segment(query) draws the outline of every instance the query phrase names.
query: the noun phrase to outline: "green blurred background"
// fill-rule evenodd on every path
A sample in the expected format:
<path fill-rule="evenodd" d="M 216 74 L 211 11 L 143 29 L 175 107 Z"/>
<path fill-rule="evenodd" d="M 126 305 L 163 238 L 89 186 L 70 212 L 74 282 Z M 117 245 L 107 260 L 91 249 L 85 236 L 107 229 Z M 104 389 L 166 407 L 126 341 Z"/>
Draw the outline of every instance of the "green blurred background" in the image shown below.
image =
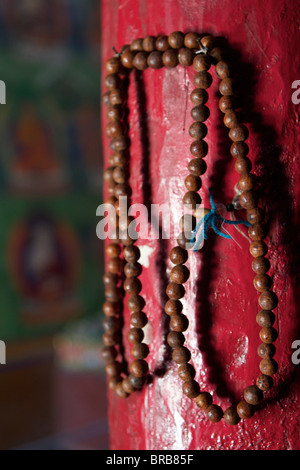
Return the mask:
<path fill-rule="evenodd" d="M 96 208 L 101 202 L 100 79 L 100 21 L 99 0 L 2 0 L 0 6 L 0 79 L 6 84 L 6 104 L 0 105 L 0 293 L 1 304 L 0 325 L 0 339 L 6 343 L 6 365 L 0 365 L 0 448 L 107 448 L 107 430 L 105 410 L 105 384 L 100 353 L 102 287 L 102 244 L 96 237 Z"/>

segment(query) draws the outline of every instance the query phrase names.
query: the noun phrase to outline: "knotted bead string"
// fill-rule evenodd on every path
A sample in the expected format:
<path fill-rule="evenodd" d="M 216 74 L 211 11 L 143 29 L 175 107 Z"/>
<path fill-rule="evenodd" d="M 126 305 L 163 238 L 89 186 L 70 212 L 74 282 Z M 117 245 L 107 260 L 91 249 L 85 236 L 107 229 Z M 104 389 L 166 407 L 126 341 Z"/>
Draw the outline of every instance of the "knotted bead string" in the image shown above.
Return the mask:
<path fill-rule="evenodd" d="M 170 260 L 174 264 L 166 291 L 168 298 L 164 310 L 170 317 L 170 331 L 167 342 L 173 350 L 173 359 L 179 366 L 178 373 L 183 382 L 183 393 L 195 401 L 198 407 L 204 410 L 209 420 L 217 423 L 223 417 L 228 424 L 237 424 L 241 419 L 250 418 L 263 397 L 263 393 L 273 386 L 272 377 L 277 370 L 277 364 L 273 357 L 276 351 L 273 344 L 278 334 L 273 325 L 275 321 L 274 309 L 277 304 L 277 297 L 271 289 L 272 282 L 267 273 L 271 266 L 266 256 L 268 249 L 264 241 L 264 233 L 262 225 L 263 212 L 257 205 L 256 196 L 253 190 L 255 183 L 251 162 L 247 156 L 249 148 L 245 142 L 248 136 L 247 128 L 240 122 L 235 108 L 234 89 L 229 65 L 223 58 L 223 51 L 215 46 L 212 36 L 199 37 L 197 33 L 184 34 L 176 31 L 167 36 L 150 36 L 135 40 L 106 62 L 107 75 L 105 81 L 108 91 L 104 96 L 104 102 L 108 105 L 106 133 L 111 139 L 111 147 L 114 153 L 109 158 L 110 167 L 105 170 L 104 178 L 108 184 L 109 197 L 106 202 L 119 209 L 119 196 L 131 196 L 128 166 L 129 159 L 124 116 L 125 97 L 122 88 L 122 81 L 133 68 L 142 71 L 149 67 L 154 69 L 175 67 L 179 64 L 194 67 L 195 73 L 193 80 L 195 88 L 191 93 L 190 98 L 194 106 L 190 114 L 194 120 L 189 129 L 189 134 L 194 139 L 190 147 L 192 158 L 188 165 L 189 173 L 185 179 L 186 192 L 183 198 L 183 204 L 196 210 L 201 201 L 199 191 L 202 185 L 201 177 L 206 171 L 205 159 L 209 147 L 204 139 L 207 133 L 206 121 L 210 113 L 206 104 L 208 100 L 207 90 L 213 82 L 209 69 L 213 65 L 220 81 L 219 88 L 220 95 L 219 108 L 224 115 L 224 124 L 229 130 L 229 137 L 232 142 L 230 153 L 235 159 L 235 169 L 239 175 L 238 194 L 233 200 L 233 207 L 245 209 L 249 225 L 250 252 L 253 257 L 252 268 L 255 273 L 254 285 L 259 294 L 258 302 L 261 308 L 256 317 L 256 321 L 261 328 L 259 335 L 262 342 L 257 351 L 261 359 L 259 366 L 261 373 L 254 384 L 245 388 L 242 400 L 235 406 L 231 406 L 223 413 L 222 408 L 212 402 L 212 395 L 200 389 L 199 384 L 194 380 L 196 372 L 190 361 L 191 355 L 185 344 L 184 332 L 188 327 L 188 319 L 182 312 L 183 306 L 181 300 L 185 294 L 184 284 L 191 274 L 185 264 L 188 259 L 188 248 L 192 248 L 190 225 L 196 226 L 196 219 L 193 215 L 186 225 L 186 215 L 180 222 L 182 233 L 177 245 L 170 251 Z M 143 269 L 138 262 L 140 252 L 128 235 L 126 240 L 121 240 L 124 246 L 123 253 L 125 262 L 124 271 L 126 279 L 122 286 L 123 261 L 120 257 L 122 250 L 119 240 L 107 246 L 106 251 L 109 258 L 104 281 L 106 288 L 106 301 L 104 305 L 105 320 L 104 349 L 103 354 L 107 362 L 106 370 L 109 376 L 109 385 L 119 396 L 124 397 L 143 386 L 148 370 L 146 359 L 149 350 L 143 339 L 143 327 L 147 322 L 147 315 L 141 311 L 146 303 L 140 293 L 142 287 L 138 277 Z M 116 360 L 120 343 L 122 310 L 124 291 L 130 294 L 128 304 L 131 311 L 131 328 L 128 339 L 133 343 L 132 353 L 135 359 L 130 366 L 130 374 L 124 377 L 122 363 Z M 124 232 L 133 219 L 127 218 L 127 226 L 116 228 Z"/>

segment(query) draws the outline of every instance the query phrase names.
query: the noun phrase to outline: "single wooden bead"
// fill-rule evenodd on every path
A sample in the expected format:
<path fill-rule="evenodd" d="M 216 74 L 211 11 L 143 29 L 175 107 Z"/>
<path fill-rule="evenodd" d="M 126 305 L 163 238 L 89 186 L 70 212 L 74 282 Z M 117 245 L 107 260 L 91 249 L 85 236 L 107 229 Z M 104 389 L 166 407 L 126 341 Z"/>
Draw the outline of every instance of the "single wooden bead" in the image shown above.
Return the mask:
<path fill-rule="evenodd" d="M 221 112 L 225 113 L 229 111 L 229 110 L 233 110 L 235 103 L 235 101 L 234 96 L 230 95 L 224 95 L 226 96 L 222 96 L 219 101 L 219 108 Z"/>
<path fill-rule="evenodd" d="M 254 272 L 261 275 L 266 273 L 270 268 L 270 262 L 264 256 L 260 256 L 255 258 L 254 259 L 252 262 L 252 268 Z"/>
<path fill-rule="evenodd" d="M 190 274 L 189 270 L 185 265 L 179 264 L 172 268 L 172 269 L 170 273 L 170 277 L 172 281 L 178 284 L 182 284 L 186 282 L 187 282 L 188 279 Z"/>
<path fill-rule="evenodd" d="M 239 188 L 241 191 L 250 190 L 254 188 L 255 184 L 255 175 L 251 173 L 247 173 L 249 174 L 242 174 L 240 177 L 238 184 Z"/>
<path fill-rule="evenodd" d="M 257 274 L 254 279 L 253 282 L 254 286 L 258 292 L 262 292 L 270 289 L 272 284 L 272 279 L 266 274 Z"/>
<path fill-rule="evenodd" d="M 201 197 L 198 192 L 193 191 L 189 191 L 187 192 L 186 192 L 183 198 L 183 203 L 185 207 L 189 207 L 188 208 L 193 210 L 197 208 L 201 203 Z"/>
<path fill-rule="evenodd" d="M 222 95 L 233 95 L 234 93 L 234 83 L 232 79 L 230 78 L 226 78 L 222 79 L 219 86 L 219 90 Z M 241 138 L 240 140 L 242 140 Z"/>
<path fill-rule="evenodd" d="M 150 52 L 155 51 L 156 47 L 155 42 L 156 44 L 156 37 L 152 36 L 153 35 L 147 35 L 143 40 L 142 44 L 143 48 L 146 52 Z"/>
<path fill-rule="evenodd" d="M 191 116 L 193 120 L 199 122 L 203 122 L 207 120 L 210 114 L 209 108 L 207 106 L 203 105 L 199 104 L 201 105 L 197 105 L 191 109 Z"/>
<path fill-rule="evenodd" d="M 110 104 L 113 106 L 118 105 L 122 105 L 123 103 L 123 93 L 121 89 L 116 88 L 116 89 L 111 90 L 110 95 Z"/>
<path fill-rule="evenodd" d="M 113 346 L 104 346 L 102 349 L 101 354 L 102 352 L 102 358 L 103 358 L 105 362 L 113 362 L 116 357 L 118 353 L 115 347 Z"/>
<path fill-rule="evenodd" d="M 191 355 L 189 350 L 185 347 L 184 346 L 180 346 L 175 348 L 172 354 L 172 359 L 178 364 L 187 363 L 191 359 Z"/>
<path fill-rule="evenodd" d="M 136 277 L 130 277 L 126 279 L 125 278 L 124 284 L 123 286 L 126 293 L 131 294 L 138 294 L 142 289 L 142 285 L 140 280 Z"/>
<path fill-rule="evenodd" d="M 119 166 L 123 167 L 127 165 L 129 160 L 129 156 L 127 152 L 128 151 L 118 151 L 120 152 L 115 152 L 113 155 L 113 162 L 115 166 Z"/>
<path fill-rule="evenodd" d="M 114 330 L 116 332 L 119 327 L 119 319 L 115 317 L 110 316 L 106 316 L 103 321 L 103 327 L 104 331 Z"/>
<path fill-rule="evenodd" d="M 123 127 L 121 123 L 118 121 L 110 121 L 106 126 L 106 133 L 109 138 L 113 138 L 122 135 L 123 131 Z"/>
<path fill-rule="evenodd" d="M 120 105 L 116 105 L 114 106 L 109 106 L 108 110 L 107 111 L 106 116 L 109 121 L 118 121 L 122 118 L 123 112 L 122 108 Z"/>
<path fill-rule="evenodd" d="M 190 381 L 194 379 L 195 375 L 195 370 L 193 366 L 191 364 L 187 363 L 184 363 L 180 365 L 178 369 L 178 374 L 182 381 Z"/>
<path fill-rule="evenodd" d="M 248 129 L 242 124 L 238 124 L 230 129 L 229 133 L 229 137 L 233 142 L 242 141 L 246 140 L 248 138 L 249 132 L 248 134 Z"/>
<path fill-rule="evenodd" d="M 137 359 L 133 361 L 130 366 L 130 373 L 136 377 L 144 377 L 148 372 L 148 365 L 146 361 L 142 359 Z"/>
<path fill-rule="evenodd" d="M 143 341 L 144 337 L 144 333 L 142 329 L 141 328 L 137 328 L 133 327 L 129 330 L 128 335 L 128 339 L 130 343 L 140 343 Z"/>
<path fill-rule="evenodd" d="M 272 343 L 277 339 L 278 335 L 278 334 L 277 330 L 273 327 L 263 327 L 260 332 L 259 334 L 260 338 L 263 342 L 268 344 Z"/>
<path fill-rule="evenodd" d="M 249 210 L 247 210 L 247 219 L 249 223 L 253 224 L 261 222 L 263 218 L 263 211 L 261 208 L 257 207 L 254 208 Z"/>
<path fill-rule="evenodd" d="M 194 232 L 182 232 L 177 240 L 178 245 L 183 248 L 187 250 L 191 249 L 194 246 L 195 242 L 195 237 L 193 233 Z"/>
<path fill-rule="evenodd" d="M 240 422 L 240 418 L 234 406 L 231 406 L 224 411 L 224 413 L 223 417 L 226 423 L 230 425 L 236 425 Z"/>
<path fill-rule="evenodd" d="M 115 137 L 113 138 L 111 142 L 111 147 L 113 151 L 117 152 L 122 151 L 127 149 L 129 145 L 128 138 L 123 135 L 119 135 L 121 136 Z"/>
<path fill-rule="evenodd" d="M 168 37 L 168 42 L 171 48 L 178 49 L 180 49 L 184 44 L 184 35 L 182 32 L 178 31 L 173 31 Z"/>
<path fill-rule="evenodd" d="M 244 401 L 240 401 L 237 405 L 237 412 L 241 419 L 248 419 L 252 417 L 254 413 L 254 409 L 253 405 L 250 404 L 243 400 Z"/>
<path fill-rule="evenodd" d="M 163 52 L 168 50 L 170 46 L 169 47 L 168 37 L 164 35 L 162 35 L 158 37 L 155 42 L 155 48 L 158 50 Z"/>
<path fill-rule="evenodd" d="M 214 58 L 214 63 L 216 63 L 224 59 L 224 50 L 222 48 L 218 47 L 212 47 L 214 48 L 210 51 L 210 55 L 213 60 Z"/>
<path fill-rule="evenodd" d="M 141 71 L 146 70 L 148 67 L 148 63 L 147 61 L 148 57 L 148 53 L 144 52 L 137 52 L 133 60 L 133 66 L 137 69 Z"/>
<path fill-rule="evenodd" d="M 241 205 L 244 209 L 253 209 L 256 205 L 256 198 L 252 191 L 250 190 L 246 190 L 239 196 L 239 200 Z"/>
<path fill-rule="evenodd" d="M 142 271 L 142 267 L 140 263 L 136 262 L 132 262 L 134 263 L 126 263 L 124 268 L 124 272 L 126 277 L 131 278 L 136 277 L 140 275 Z"/>
<path fill-rule="evenodd" d="M 188 251 L 178 246 L 174 246 L 176 247 L 173 247 L 170 253 L 170 259 L 172 263 L 176 265 L 180 264 L 184 264 L 187 261 L 188 257 Z"/>
<path fill-rule="evenodd" d="M 127 393 L 129 395 L 135 391 L 135 389 L 132 385 L 129 379 L 129 377 L 126 377 L 122 382 L 122 387 L 125 393 Z"/>
<path fill-rule="evenodd" d="M 135 311 L 137 312 L 132 313 L 130 319 L 130 323 L 132 327 L 141 328 L 142 328 L 148 323 L 148 319 L 146 314 L 144 312 L 140 311 Z"/>
<path fill-rule="evenodd" d="M 258 356 L 264 359 L 271 358 L 273 357 L 276 351 L 276 349 L 274 345 L 270 343 L 264 343 L 260 344 L 257 350 L 257 352 Z"/>
<path fill-rule="evenodd" d="M 135 51 L 143 51 L 143 38 L 138 38 L 134 40 L 133 40 L 131 44 L 130 45 L 130 50 Z"/>
<path fill-rule="evenodd" d="M 113 182 L 108 184 L 107 190 L 108 194 L 113 195 L 114 195 L 115 191 L 115 186 L 116 186 L 114 182 L 113 180 Z"/>
<path fill-rule="evenodd" d="M 192 32 L 188 32 L 184 37 L 184 46 L 190 49 L 198 49 L 199 47 L 199 41 L 200 37 L 198 33 Z"/>
<path fill-rule="evenodd" d="M 250 244 L 250 251 L 251 255 L 255 258 L 263 256 L 267 254 L 268 250 L 268 248 L 266 244 L 261 240 L 259 241 L 255 241 Z"/>
<path fill-rule="evenodd" d="M 196 227 L 197 221 L 195 217 L 191 214 L 185 214 L 180 218 L 179 225 L 179 226 L 182 232 L 189 232 L 195 229 Z"/>
<path fill-rule="evenodd" d="M 222 80 L 230 77 L 231 71 L 230 73 L 230 68 L 229 63 L 223 60 L 221 61 L 220 61 L 216 64 L 215 69 L 217 76 Z"/>
<path fill-rule="evenodd" d="M 103 282 L 105 286 L 106 287 L 113 286 L 113 287 L 117 286 L 118 281 L 119 279 L 117 274 L 106 272 L 108 273 L 104 273 L 103 278 Z"/>
<path fill-rule="evenodd" d="M 188 66 L 192 65 L 195 54 L 194 53 L 191 49 L 185 48 L 181 48 L 178 52 L 178 60 L 180 64 L 184 66 Z"/>
<path fill-rule="evenodd" d="M 210 87 L 212 83 L 212 77 L 210 73 L 208 72 L 204 71 L 202 72 L 198 72 L 194 75 L 193 80 L 194 85 L 198 88 L 201 88 L 206 89 Z"/>
<path fill-rule="evenodd" d="M 145 377 L 137 377 L 131 374 L 128 377 L 128 379 L 132 385 L 136 390 L 141 390 L 143 386 L 145 383 Z"/>
<path fill-rule="evenodd" d="M 187 318 L 184 314 L 179 314 L 177 315 L 172 315 L 170 318 L 170 326 L 173 331 L 182 332 L 186 331 L 188 327 L 189 322 Z"/>
<path fill-rule="evenodd" d="M 158 51 L 152 51 L 154 52 L 150 52 L 150 53 L 147 60 L 148 65 L 153 69 L 159 69 L 163 67 L 162 52 Z"/>
<path fill-rule="evenodd" d="M 107 168 L 106 168 L 103 174 L 103 176 L 104 182 L 111 183 L 113 179 L 113 173 L 114 167 L 109 167 Z"/>
<path fill-rule="evenodd" d="M 113 286 L 109 286 L 111 287 L 106 287 L 105 292 L 106 301 L 107 300 L 114 302 L 117 302 L 121 300 L 122 298 L 122 292 L 121 288 Z"/>
<path fill-rule="evenodd" d="M 112 376 L 119 376 L 122 370 L 122 366 L 120 362 L 116 361 L 111 361 L 113 362 L 108 363 L 105 368 L 107 375 Z"/>
<path fill-rule="evenodd" d="M 256 320 L 257 324 L 263 328 L 268 328 L 272 326 L 274 324 L 275 320 L 275 316 L 273 312 L 269 310 L 261 310 L 257 313 Z"/>
<path fill-rule="evenodd" d="M 166 302 L 165 307 L 165 312 L 166 314 L 171 316 L 180 314 L 182 312 L 183 306 L 181 302 L 178 300 L 170 299 Z"/>
<path fill-rule="evenodd" d="M 128 246 L 124 248 L 124 252 L 123 253 L 124 257 L 127 262 L 137 262 L 140 257 L 140 251 L 138 247 L 134 245 L 130 246 Z"/>
<path fill-rule="evenodd" d="M 173 68 L 177 66 L 179 62 L 178 58 L 178 54 L 177 50 L 173 49 L 169 49 L 164 52 L 162 56 L 162 60 L 164 65 L 169 68 Z"/>
<path fill-rule="evenodd" d="M 236 112 L 232 110 L 228 110 L 225 114 L 223 120 L 225 126 L 229 128 L 232 128 L 238 125 L 239 124 L 239 120 L 238 116 Z"/>
<path fill-rule="evenodd" d="M 167 340 L 168 343 L 171 348 L 178 348 L 182 347 L 185 341 L 185 338 L 182 332 L 172 331 L 168 333 Z"/>
<path fill-rule="evenodd" d="M 200 408 L 204 410 L 208 408 L 212 403 L 213 400 L 211 394 L 207 392 L 201 392 L 195 399 L 196 405 Z"/>
<path fill-rule="evenodd" d="M 175 300 L 177 300 L 183 297 L 185 293 L 185 289 L 184 288 L 181 284 L 177 284 L 173 282 L 170 282 L 167 287 L 166 290 L 166 292 L 169 298 Z"/>
<path fill-rule="evenodd" d="M 145 301 L 143 297 L 139 295 L 135 294 L 134 294 L 130 296 L 128 300 L 128 307 L 131 312 L 139 312 L 143 309 L 145 305 Z"/>
<path fill-rule="evenodd" d="M 120 305 L 117 303 L 109 301 L 105 301 L 103 305 L 103 311 L 105 315 L 110 316 L 114 316 L 120 313 Z"/>
<path fill-rule="evenodd" d="M 191 102 L 195 105 L 205 104 L 208 100 L 208 94 L 206 90 L 202 88 L 196 88 L 191 92 L 190 97 Z"/>
<path fill-rule="evenodd" d="M 119 258 L 115 257 L 117 258 L 112 258 L 107 261 L 107 270 L 112 273 L 117 274 L 122 270 L 123 265 L 123 261 Z"/>
<path fill-rule="evenodd" d="M 149 348 L 147 344 L 142 342 L 143 343 L 137 343 L 132 346 L 131 352 L 132 356 L 136 359 L 143 359 L 147 357 L 149 353 Z"/>
<path fill-rule="evenodd" d="M 208 71 L 211 65 L 211 61 L 209 55 L 199 54 L 197 55 L 196 55 L 193 61 L 193 67 L 196 72 Z"/>
<path fill-rule="evenodd" d="M 115 243 L 110 243 L 112 244 L 107 245 L 105 249 L 106 254 L 110 257 L 113 258 L 118 258 L 121 253 L 121 249 L 120 245 Z"/>
<path fill-rule="evenodd" d="M 244 157 L 242 158 L 237 158 L 234 166 L 237 173 L 242 174 L 248 173 L 250 172 L 252 168 L 252 164 L 249 158 L 248 157 Z M 243 190 L 248 189 L 252 189 L 250 188 L 240 188 Z"/>
<path fill-rule="evenodd" d="M 104 83 L 107 89 L 112 90 L 114 90 L 118 88 L 120 84 L 120 78 L 118 74 L 116 74 L 112 73 L 112 74 L 107 75 L 104 80 Z"/>
<path fill-rule="evenodd" d="M 207 51 L 212 51 L 214 47 L 214 39 L 213 37 L 209 35 L 206 35 L 201 38 L 201 44 L 205 49 L 206 47 Z"/>
<path fill-rule="evenodd" d="M 257 387 L 264 392 L 269 390 L 273 385 L 273 378 L 268 375 L 262 374 L 257 378 L 256 383 Z"/>
<path fill-rule="evenodd" d="M 113 346 L 117 345 L 119 340 L 119 334 L 113 331 L 108 331 L 104 333 L 102 337 L 103 344 L 106 346 Z"/>
<path fill-rule="evenodd" d="M 110 377 L 108 380 L 108 388 L 111 390 L 115 390 L 117 385 L 122 382 L 122 380 L 121 376 L 118 376 L 114 377 Z"/>
<path fill-rule="evenodd" d="M 258 300 L 260 307 L 264 310 L 272 310 L 276 307 L 278 303 L 278 299 L 275 293 L 271 291 L 266 291 L 261 293 Z"/>
<path fill-rule="evenodd" d="M 247 144 L 245 142 L 241 141 L 237 141 L 232 143 L 230 150 L 231 155 L 235 158 L 240 158 L 244 157 L 248 154 L 249 150 L 249 148 Z"/>
<path fill-rule="evenodd" d="M 250 385 L 252 386 L 248 386 L 244 391 L 244 399 L 248 404 L 253 405 L 258 405 L 261 401 L 263 398 L 263 392 L 255 385 Z"/>
<path fill-rule="evenodd" d="M 207 166 L 206 162 L 203 159 L 199 158 L 195 158 L 190 161 L 188 165 L 188 170 L 189 168 L 190 173 L 196 176 L 200 176 L 206 172 Z"/>
<path fill-rule="evenodd" d="M 129 69 L 133 68 L 134 64 L 134 60 L 136 53 L 135 51 L 128 50 L 124 52 L 123 52 L 121 56 L 121 62 L 124 67 L 128 69 Z"/>
<path fill-rule="evenodd" d="M 217 405 L 211 404 L 206 410 L 206 415 L 209 420 L 216 423 L 217 422 L 218 422 L 222 419 L 223 415 L 223 412 L 221 407 Z"/>
<path fill-rule="evenodd" d="M 192 174 L 189 174 L 185 179 L 185 186 L 188 191 L 197 191 L 201 188 L 202 184 L 202 181 L 200 177 Z"/>
<path fill-rule="evenodd" d="M 116 167 L 113 172 L 113 177 L 114 181 L 118 184 L 122 184 L 126 182 L 129 176 L 129 173 L 127 168 L 121 167 Z"/>
<path fill-rule="evenodd" d="M 189 128 L 189 135 L 193 138 L 199 140 L 205 138 L 205 137 L 207 134 L 207 127 L 204 123 L 200 122 L 193 122 Z"/>
<path fill-rule="evenodd" d="M 123 385 L 123 381 L 118 383 L 117 384 L 115 387 L 115 393 L 121 398 L 125 399 L 129 397 L 129 394 L 124 390 Z"/>
<path fill-rule="evenodd" d="M 117 56 L 115 56 L 108 59 L 105 64 L 106 69 L 109 74 L 116 74 L 119 72 L 120 68 L 120 58 Z"/>
<path fill-rule="evenodd" d="M 182 389 L 184 394 L 189 398 L 195 398 L 199 395 L 200 391 L 200 389 L 199 384 L 194 380 L 190 380 L 192 381 L 185 381 L 182 385 Z"/>
<path fill-rule="evenodd" d="M 206 141 L 202 140 L 195 140 L 190 146 L 190 150 L 191 154 L 195 157 L 204 158 L 207 154 L 208 150 L 208 146 Z"/>
<path fill-rule="evenodd" d="M 276 373 L 278 369 L 278 365 L 276 361 L 274 359 L 270 358 L 265 358 L 267 359 L 262 359 L 262 360 L 259 365 L 260 370 L 263 374 L 271 376 L 275 374 Z"/>
<path fill-rule="evenodd" d="M 111 105 L 110 96 L 110 91 L 107 91 L 107 92 L 103 94 L 102 99 L 102 101 L 105 106 L 109 106 Z"/>

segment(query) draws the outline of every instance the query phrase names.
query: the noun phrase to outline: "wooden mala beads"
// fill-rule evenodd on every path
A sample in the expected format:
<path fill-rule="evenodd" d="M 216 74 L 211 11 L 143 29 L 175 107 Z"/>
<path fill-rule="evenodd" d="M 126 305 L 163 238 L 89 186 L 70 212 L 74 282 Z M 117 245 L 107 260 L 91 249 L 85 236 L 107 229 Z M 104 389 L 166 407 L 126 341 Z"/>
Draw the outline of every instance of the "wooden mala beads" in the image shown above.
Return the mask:
<path fill-rule="evenodd" d="M 258 350 L 260 374 L 255 383 L 247 386 L 243 392 L 241 401 L 223 411 L 219 405 L 213 403 L 212 395 L 201 389 L 195 378 L 196 372 L 191 362 L 191 354 L 186 344 L 184 333 L 188 328 L 189 322 L 183 311 L 182 299 L 185 295 L 184 284 L 189 281 L 190 273 L 186 264 L 193 242 L 185 237 L 186 225 L 195 226 L 194 218 L 179 221 L 183 235 L 169 253 L 173 267 L 170 273 L 170 281 L 166 290 L 168 300 L 165 305 L 165 312 L 170 318 L 170 331 L 166 340 L 173 351 L 172 358 L 178 365 L 178 373 L 181 380 L 183 393 L 195 402 L 198 407 L 203 410 L 210 421 L 218 422 L 223 418 L 228 425 L 237 425 L 241 419 L 252 418 L 256 407 L 263 400 L 263 393 L 271 388 L 278 366 L 273 357 L 276 351 L 274 344 L 278 334 L 274 327 L 275 317 L 274 313 L 278 300 L 272 289 L 272 279 L 267 273 L 271 266 L 266 256 L 268 249 L 264 241 L 263 212 L 257 205 L 254 176 L 246 142 L 248 131 L 235 108 L 235 85 L 231 73 L 231 66 L 224 58 L 222 50 L 215 45 L 213 37 L 191 32 L 186 34 L 176 31 L 167 36 L 137 38 L 106 62 L 107 76 L 103 79 L 108 91 L 104 96 L 104 103 L 108 106 L 106 132 L 111 141 L 112 154 L 109 161 L 111 165 L 103 172 L 109 195 L 107 202 L 120 211 L 119 200 L 122 195 L 131 196 L 128 166 L 130 150 L 124 118 L 126 100 L 124 82 L 133 68 L 142 71 L 150 67 L 155 70 L 163 67 L 192 66 L 195 72 L 193 82 L 195 87 L 189 96 L 193 106 L 191 113 L 193 121 L 189 129 L 189 135 L 193 140 L 190 145 L 191 160 L 188 165 L 188 174 L 183 175 L 186 191 L 181 202 L 195 210 L 201 202 L 199 191 L 202 187 L 201 177 L 207 170 L 205 159 L 208 152 L 206 121 L 210 114 L 208 105 L 209 95 L 208 91 L 213 80 L 210 70 L 214 65 L 219 84 L 219 107 L 231 144 L 230 152 L 234 160 L 234 167 L 238 175 L 238 194 L 228 206 L 228 210 L 244 209 L 249 226 L 250 252 L 253 258 L 252 269 L 255 274 L 253 283 L 258 293 L 259 311 L 256 316 L 257 323 L 261 328 L 259 335 L 261 342 Z M 108 385 L 121 397 L 125 398 L 145 384 L 148 371 L 147 357 L 150 349 L 144 341 L 143 327 L 147 324 L 146 306 L 142 294 L 142 285 L 139 277 L 142 271 L 139 261 L 140 252 L 134 241 L 128 234 L 126 238 L 109 244 L 106 248 L 107 262 L 104 277 L 106 300 L 103 307 L 105 315 L 103 341 L 104 345 L 103 356 L 107 363 L 106 370 L 109 377 Z M 120 355 L 123 301 L 125 294 L 129 295 L 128 306 L 131 312 L 131 328 L 128 334 L 133 360 L 129 366 L 129 372 L 125 371 L 122 362 L 116 358 Z M 131 221 L 128 217 L 122 227 L 117 223 L 117 233 L 125 232 Z"/>

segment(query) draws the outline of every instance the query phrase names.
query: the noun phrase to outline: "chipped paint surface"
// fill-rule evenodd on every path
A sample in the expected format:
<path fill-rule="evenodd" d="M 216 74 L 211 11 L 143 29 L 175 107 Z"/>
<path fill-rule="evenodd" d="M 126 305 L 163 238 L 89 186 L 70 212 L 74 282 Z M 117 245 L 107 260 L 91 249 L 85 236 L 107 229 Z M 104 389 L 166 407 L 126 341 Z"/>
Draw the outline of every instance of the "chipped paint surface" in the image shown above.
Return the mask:
<path fill-rule="evenodd" d="M 180 381 L 166 345 L 167 328 L 163 307 L 165 299 L 164 293 L 169 269 L 168 252 L 174 241 L 139 241 L 153 251 L 145 257 L 142 279 L 149 325 L 147 335 L 150 345 L 149 368 L 154 371 L 153 380 L 143 392 L 137 393 L 124 401 L 109 393 L 109 414 L 112 449 L 300 449 L 299 371 L 291 362 L 291 343 L 300 337 L 300 322 L 296 307 L 300 302 L 300 292 L 296 282 L 299 269 L 299 206 L 300 202 L 299 125 L 300 108 L 291 102 L 291 83 L 300 78 L 299 53 L 300 14 L 298 2 L 287 0 L 267 0 L 262 4 L 260 0 L 241 0 L 237 2 L 226 0 L 167 0 L 159 3 L 155 0 L 102 0 L 102 56 L 105 61 L 110 55 L 113 44 L 118 51 L 121 46 L 147 34 L 168 34 L 174 30 L 207 32 L 223 38 L 230 44 L 233 56 L 238 62 L 240 93 L 250 134 L 248 142 L 254 172 L 258 177 L 263 196 L 261 204 L 266 210 L 269 251 L 275 290 L 279 298 L 276 326 L 279 331 L 276 356 L 280 369 L 275 381 L 275 388 L 267 395 L 264 403 L 252 419 L 231 428 L 222 421 L 216 424 L 210 423 L 188 398 L 183 396 Z M 236 232 L 234 236 L 239 244 L 211 236 L 203 252 L 190 257 L 188 264 L 192 275 L 186 286 L 184 309 L 191 323 L 186 335 L 201 388 L 213 393 L 215 403 L 226 407 L 241 399 L 243 389 L 254 382 L 259 373 L 257 353 L 259 328 L 255 321 L 257 309 L 257 294 L 253 286 L 253 275 L 247 240 Z M 191 141 L 188 133 L 191 105 L 186 95 L 192 90 L 192 70 L 181 67 L 171 70 L 145 71 L 142 109 L 133 82 L 129 90 L 130 116 L 130 134 L 132 145 L 131 181 L 135 203 L 169 204 L 174 215 L 180 211 Z M 208 135 L 209 153 L 206 159 L 209 171 L 204 175 L 201 193 L 204 204 L 208 205 L 208 186 L 214 189 L 216 202 L 226 203 L 231 201 L 237 178 L 229 152 L 228 142 L 214 98 L 216 89 L 212 86 L 209 103 L 211 110 Z M 103 135 L 106 161 L 108 157 L 108 139 Z M 146 111 L 147 121 L 141 126 L 139 121 Z M 125 309 L 125 329 L 128 325 L 129 312 Z"/>

